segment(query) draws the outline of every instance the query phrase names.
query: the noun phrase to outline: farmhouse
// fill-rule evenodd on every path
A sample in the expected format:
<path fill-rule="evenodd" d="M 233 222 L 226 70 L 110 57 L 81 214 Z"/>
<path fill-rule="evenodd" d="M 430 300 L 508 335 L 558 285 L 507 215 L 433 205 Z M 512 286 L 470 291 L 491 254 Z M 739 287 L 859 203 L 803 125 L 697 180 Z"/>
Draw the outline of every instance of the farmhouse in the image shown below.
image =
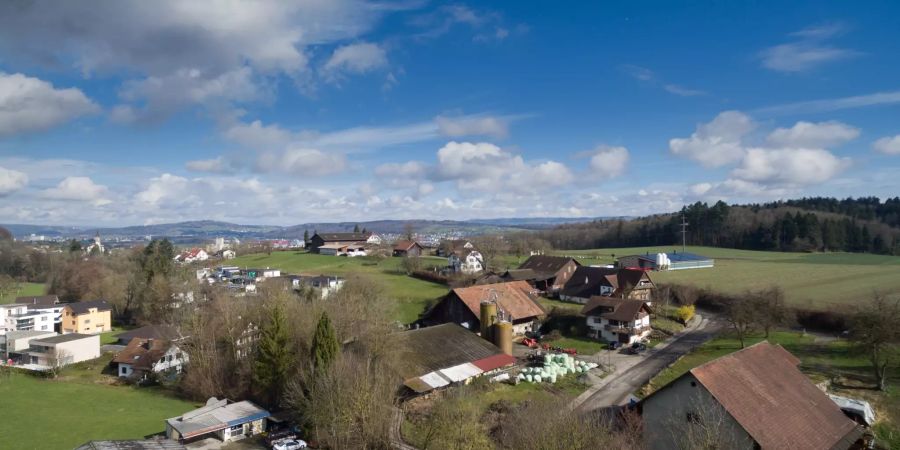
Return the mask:
<path fill-rule="evenodd" d="M 534 274 L 534 281 L 536 287 L 546 292 L 550 292 L 557 291 L 562 288 L 571 277 L 580 264 L 572 258 L 556 256 L 532 255 L 517 268 L 520 270 L 531 270 Z"/>
<path fill-rule="evenodd" d="M 417 241 L 401 240 L 394 244 L 392 255 L 396 257 L 417 257 L 422 254 L 423 246 L 416 242 Z"/>
<path fill-rule="evenodd" d="M 645 302 L 638 300 L 632 300 L 619 298 L 595 296 L 591 298 L 581 311 L 581 314 L 585 316 L 590 336 L 596 339 L 600 339 L 610 342 L 618 342 L 624 345 L 629 345 L 648 337 L 651 333 L 650 318 L 651 309 Z"/>
<path fill-rule="evenodd" d="M 37 370 L 44 370 L 54 367 L 60 367 L 71 364 L 98 358 L 100 354 L 100 338 L 98 334 L 90 335 L 75 333 L 32 339 L 28 349 L 22 353 L 20 360 L 21 364 L 30 365 Z"/>
<path fill-rule="evenodd" d="M 657 271 L 708 268 L 714 267 L 714 259 L 692 253 L 680 252 L 672 252 L 670 253 L 662 253 L 624 256 L 617 259 L 617 267 L 641 270 L 652 270 Z"/>
<path fill-rule="evenodd" d="M 180 373 L 188 360 L 187 354 L 171 341 L 159 339 L 149 339 L 133 338 L 126 347 L 115 356 L 111 363 L 117 364 L 117 375 L 122 378 L 143 379 L 149 374 L 158 374 L 166 372 Z"/>
<path fill-rule="evenodd" d="M 214 397 L 208 400 L 205 406 L 178 417 L 166 419 L 166 437 L 184 443 L 194 442 L 210 437 L 215 437 L 224 442 L 228 442 L 234 440 L 263 433 L 266 428 L 266 419 L 272 414 L 249 401 L 231 402 L 226 399 L 219 400 Z"/>
<path fill-rule="evenodd" d="M 651 293 L 654 285 L 648 274 L 642 270 L 618 269 L 598 267 L 579 266 L 565 285 L 559 292 L 560 300 L 569 301 L 584 304 L 593 296 L 607 296 L 641 300 L 649 303 L 651 299 Z"/>
<path fill-rule="evenodd" d="M 454 289 L 429 311 L 425 315 L 421 321 L 426 324 L 456 323 L 472 331 L 477 331 L 481 328 L 480 317 L 481 303 L 485 301 L 496 302 L 499 317 L 512 323 L 514 335 L 521 335 L 535 329 L 535 321 L 546 313 L 543 309 L 535 300 L 533 294 L 533 289 L 526 281 L 514 281 L 510 282 L 475 286 Z"/>
<path fill-rule="evenodd" d="M 642 415 L 647 447 L 654 450 L 672 448 L 673 437 L 684 436 L 693 429 L 701 432 L 704 424 L 715 426 L 721 440 L 717 448 L 742 449 L 787 449 L 802 450 L 851 448 L 861 435 L 861 431 L 824 392 L 817 388 L 798 368 L 800 361 L 780 346 L 765 341 L 694 368 L 644 399 L 638 408 Z"/>
<path fill-rule="evenodd" d="M 321 253 L 320 248 L 327 245 L 331 246 L 330 248 L 340 247 L 340 245 L 350 246 L 355 244 L 361 246 L 369 241 L 374 235 L 370 233 L 315 233 L 310 239 L 309 250 L 314 253 Z"/>
<path fill-rule="evenodd" d="M 455 252 L 459 252 L 467 250 L 475 250 L 475 246 L 470 241 L 462 239 L 457 239 L 455 240 L 445 240 L 441 241 L 436 252 L 438 256 L 446 257 Z"/>
<path fill-rule="evenodd" d="M 505 354 L 496 345 L 453 323 L 444 324 L 391 334 L 391 343 L 397 348 L 402 349 L 402 355 L 397 359 L 398 363 L 397 371 L 403 380 L 403 384 L 413 392 L 420 394 L 456 383 L 468 383 L 471 379 L 515 363 L 515 358 Z"/>
<path fill-rule="evenodd" d="M 96 300 L 92 301 L 86 301 L 67 303 L 63 309 L 62 316 L 62 333 L 69 333 L 98 334 L 109 330 L 111 326 L 111 307 L 106 300 Z"/>

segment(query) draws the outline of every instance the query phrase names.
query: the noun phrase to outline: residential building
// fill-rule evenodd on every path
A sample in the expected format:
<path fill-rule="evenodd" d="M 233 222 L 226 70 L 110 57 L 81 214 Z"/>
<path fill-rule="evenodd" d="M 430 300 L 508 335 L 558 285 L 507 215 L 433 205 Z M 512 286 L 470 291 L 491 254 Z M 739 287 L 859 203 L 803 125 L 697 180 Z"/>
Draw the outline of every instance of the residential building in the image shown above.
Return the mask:
<path fill-rule="evenodd" d="M 456 324 L 449 323 L 391 334 L 389 337 L 391 346 L 400 349 L 401 354 L 396 360 L 396 371 L 401 376 L 404 385 L 414 393 L 419 394 L 454 384 L 464 384 L 473 378 L 492 373 L 498 369 L 514 364 L 516 360 L 511 356 L 504 354 L 497 346 Z"/>
<path fill-rule="evenodd" d="M 23 352 L 20 362 L 28 368 L 32 368 L 36 370 L 44 370 L 55 367 L 59 367 L 100 357 L 100 335 L 90 335 L 75 333 L 71 333 L 30 340 L 29 349 Z"/>
<path fill-rule="evenodd" d="M 55 314 L 51 310 L 30 310 L 28 305 L 15 303 L 11 304 L 0 305 L 0 335 L 10 331 L 54 331 L 54 326 Z"/>
<path fill-rule="evenodd" d="M 460 252 L 467 250 L 475 250 L 475 246 L 470 241 L 462 239 L 457 239 L 453 240 L 442 240 L 438 246 L 437 256 L 448 257 L 451 253 Z"/>
<path fill-rule="evenodd" d="M 551 293 L 555 292 L 562 288 L 568 281 L 580 265 L 575 259 L 569 257 L 559 256 L 532 255 L 517 268 L 521 270 L 530 270 L 534 272 L 534 281 L 535 287 L 543 291 Z"/>
<path fill-rule="evenodd" d="M 36 311 L 49 313 L 53 313 L 53 320 L 54 328 L 61 324 L 62 312 L 65 304 L 60 302 L 57 295 L 47 295 L 43 296 L 16 297 L 15 303 L 29 306 L 28 307 L 29 311 Z"/>
<path fill-rule="evenodd" d="M 112 363 L 117 364 L 117 373 L 120 378 L 143 379 L 150 374 L 175 373 L 181 373 L 183 367 L 188 361 L 188 355 L 184 352 L 172 341 L 161 339 L 151 339 L 133 338 L 124 349 L 113 358 Z"/>
<path fill-rule="evenodd" d="M 650 319 L 651 309 L 645 302 L 638 300 L 633 300 L 611 297 L 596 296 L 591 298 L 581 311 L 581 314 L 585 316 L 590 336 L 596 339 L 600 339 L 610 342 L 618 342 L 624 345 L 629 345 L 649 337 L 651 330 Z"/>
<path fill-rule="evenodd" d="M 181 263 L 191 263 L 197 261 L 205 261 L 209 259 L 209 254 L 203 249 L 197 247 L 184 251 L 178 255 L 175 256 L 175 261 Z"/>
<path fill-rule="evenodd" d="M 321 253 L 320 248 L 328 244 L 332 248 L 336 248 L 333 246 L 348 245 L 361 245 L 369 242 L 374 235 L 370 233 L 315 233 L 310 239 L 309 248 L 312 253 Z M 377 242 L 380 243 L 380 238 Z"/>
<path fill-rule="evenodd" d="M 448 266 L 452 271 L 467 274 L 473 274 L 478 273 L 484 270 L 484 262 L 482 254 L 476 250 L 472 249 L 465 249 L 451 252 L 448 256 Z"/>
<path fill-rule="evenodd" d="M 712 430 L 717 441 L 706 447 L 740 449 L 844 450 L 855 446 L 863 431 L 822 391 L 816 387 L 798 368 L 800 360 L 781 347 L 764 341 L 694 368 L 645 398 L 639 405 L 647 447 L 652 450 L 673 449 L 673 440 Z"/>
<path fill-rule="evenodd" d="M 126 331 L 116 335 L 118 345 L 128 345 L 134 338 L 149 340 L 160 340 L 179 341 L 185 338 L 176 328 L 165 325 L 150 325 Z"/>
<path fill-rule="evenodd" d="M 62 333 L 98 334 L 111 329 L 112 318 L 111 307 L 106 300 L 96 300 L 92 301 L 86 301 L 67 303 L 62 312 Z"/>
<path fill-rule="evenodd" d="M 498 318 L 512 322 L 514 335 L 521 335 L 536 328 L 536 322 L 547 313 L 542 308 L 535 300 L 534 290 L 526 281 L 514 281 L 510 282 L 475 286 L 454 289 L 429 311 L 425 315 L 422 320 L 423 324 L 430 325 L 453 322 L 473 331 L 480 331 L 480 304 L 485 301 L 497 303 Z"/>
<path fill-rule="evenodd" d="M 28 331 L 9 331 L 4 334 L 0 334 L 0 364 L 11 359 L 18 359 L 19 355 L 30 348 L 30 341 L 34 339 L 46 338 L 58 335 L 52 331 L 38 331 L 30 330 Z"/>
<path fill-rule="evenodd" d="M 266 429 L 267 418 L 272 414 L 249 401 L 232 402 L 226 399 L 219 400 L 214 397 L 209 399 L 204 407 L 188 412 L 181 416 L 166 419 L 166 438 L 186 443 L 202 440 L 211 437 L 227 442 L 263 433 Z"/>
<path fill-rule="evenodd" d="M 670 270 L 680 270 L 704 268 L 710 268 L 714 267 L 714 259 L 700 255 L 684 252 L 672 251 L 674 252 L 639 255 L 634 255 L 624 256 L 617 259 L 617 267 L 645 270 L 663 271 Z"/>
<path fill-rule="evenodd" d="M 593 296 L 608 296 L 640 300 L 650 303 L 652 300 L 651 296 L 654 285 L 648 274 L 642 270 L 620 269 L 605 267 L 597 267 L 579 266 L 559 292 L 559 296 L 561 300 L 584 304 Z"/>
<path fill-rule="evenodd" d="M 292 289 L 299 290 L 303 288 L 310 288 L 319 292 L 323 300 L 343 287 L 345 279 L 335 276 L 320 275 L 318 276 L 291 276 Z"/>
<path fill-rule="evenodd" d="M 416 257 L 421 256 L 423 249 L 422 245 L 415 241 L 403 240 L 398 240 L 394 245 L 392 255 L 396 257 Z"/>

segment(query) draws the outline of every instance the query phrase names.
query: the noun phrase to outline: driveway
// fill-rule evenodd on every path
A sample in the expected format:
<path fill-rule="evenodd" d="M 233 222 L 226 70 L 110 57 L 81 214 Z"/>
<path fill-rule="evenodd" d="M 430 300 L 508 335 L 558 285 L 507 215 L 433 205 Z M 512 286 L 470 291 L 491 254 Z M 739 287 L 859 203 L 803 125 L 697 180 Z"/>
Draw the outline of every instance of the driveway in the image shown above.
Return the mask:
<path fill-rule="evenodd" d="M 668 341 L 662 343 L 640 355 L 625 355 L 608 351 L 601 352 L 590 358 L 605 364 L 609 363 L 616 367 L 614 371 L 599 381 L 572 402 L 570 408 L 577 408 L 582 411 L 588 411 L 625 403 L 630 395 L 644 385 L 654 376 L 683 355 L 710 339 L 721 330 L 722 324 L 716 319 L 697 316 L 694 325 Z"/>

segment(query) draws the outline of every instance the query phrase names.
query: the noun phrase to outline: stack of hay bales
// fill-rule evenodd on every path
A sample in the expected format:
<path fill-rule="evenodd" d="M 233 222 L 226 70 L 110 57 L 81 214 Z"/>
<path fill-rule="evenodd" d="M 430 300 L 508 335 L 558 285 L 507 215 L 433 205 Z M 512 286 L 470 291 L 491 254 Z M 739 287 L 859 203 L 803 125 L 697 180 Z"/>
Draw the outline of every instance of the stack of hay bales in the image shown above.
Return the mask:
<path fill-rule="evenodd" d="M 583 373 L 598 366 L 596 363 L 589 363 L 578 360 L 567 354 L 544 355 L 543 367 L 528 367 L 522 370 L 517 377 L 517 380 L 538 383 L 545 382 L 556 383 L 557 379 L 568 374 Z"/>

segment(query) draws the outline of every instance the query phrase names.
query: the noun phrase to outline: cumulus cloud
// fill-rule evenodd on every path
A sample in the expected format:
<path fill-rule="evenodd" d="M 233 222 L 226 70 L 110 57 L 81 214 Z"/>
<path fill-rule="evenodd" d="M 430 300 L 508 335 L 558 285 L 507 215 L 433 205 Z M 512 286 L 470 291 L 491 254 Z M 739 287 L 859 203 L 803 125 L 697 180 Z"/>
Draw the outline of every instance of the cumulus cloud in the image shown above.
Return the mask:
<path fill-rule="evenodd" d="M 294 138 L 291 132 L 284 129 L 276 124 L 268 125 L 263 125 L 261 121 L 257 120 L 250 123 L 241 123 L 235 124 L 227 128 L 223 134 L 225 138 L 247 148 L 266 149 L 278 148 L 289 144 Z"/>
<path fill-rule="evenodd" d="M 384 48 L 377 44 L 366 42 L 361 42 L 342 46 L 335 49 L 332 55 L 324 65 L 323 69 L 332 79 L 342 73 L 363 74 L 387 67 L 388 63 L 387 54 Z"/>
<path fill-rule="evenodd" d="M 790 73 L 805 72 L 816 68 L 828 63 L 847 59 L 859 55 L 858 51 L 832 46 L 825 41 L 843 32 L 844 27 L 839 24 L 829 24 L 827 25 L 807 28 L 791 34 L 795 39 L 793 41 L 773 46 L 760 52 L 760 56 L 763 66 L 771 70 Z"/>
<path fill-rule="evenodd" d="M 768 143 L 775 146 L 815 148 L 837 146 L 857 138 L 860 133 L 860 129 L 835 121 L 831 121 L 815 123 L 800 121 L 790 128 L 778 128 L 770 133 L 767 139 Z"/>
<path fill-rule="evenodd" d="M 25 173 L 0 167 L 0 197 L 4 197 L 20 190 L 28 184 L 29 178 Z"/>
<path fill-rule="evenodd" d="M 91 178 L 80 176 L 72 176 L 64 179 L 55 187 L 44 190 L 41 194 L 43 198 L 54 200 L 108 202 L 104 197 L 108 192 L 107 186 L 95 184 Z"/>
<path fill-rule="evenodd" d="M 200 172 L 219 173 L 226 173 L 232 171 L 232 167 L 230 165 L 222 156 L 210 159 L 188 161 L 184 166 L 189 170 Z"/>
<path fill-rule="evenodd" d="M 257 170 L 264 172 L 278 172 L 310 176 L 320 176 L 338 173 L 344 170 L 346 165 L 346 158 L 341 154 L 325 152 L 317 149 L 305 148 L 289 148 L 283 151 L 275 152 L 264 152 L 260 154 L 256 164 Z"/>
<path fill-rule="evenodd" d="M 795 185 L 805 185 L 822 183 L 832 178 L 850 165 L 850 160 L 846 158 L 840 158 L 823 149 L 789 148 L 773 149 L 749 148 L 739 167 L 732 172 L 735 177 L 746 181 Z"/>
<path fill-rule="evenodd" d="M 885 137 L 881 138 L 874 142 L 873 147 L 878 151 L 885 154 L 892 155 L 900 155 L 900 135 L 889 137 Z"/>
<path fill-rule="evenodd" d="M 688 138 L 674 138 L 669 141 L 669 146 L 672 153 L 700 162 L 704 167 L 718 167 L 738 161 L 744 156 L 744 149 L 741 142 L 743 137 L 755 129 L 756 125 L 750 117 L 738 111 L 726 111 L 721 113 L 711 122 L 698 125 L 696 131 Z"/>
<path fill-rule="evenodd" d="M 451 137 L 480 136 L 486 136 L 500 139 L 508 137 L 508 118 L 489 116 L 470 116 L 450 117 L 441 115 L 436 117 L 435 121 L 441 133 L 446 136 Z"/>
<path fill-rule="evenodd" d="M 590 158 L 590 168 L 593 175 L 601 177 L 605 179 L 618 177 L 624 173 L 629 161 L 630 155 L 628 149 L 624 147 L 613 147 L 601 146 L 595 150 Z"/>
<path fill-rule="evenodd" d="M 65 123 L 82 116 L 96 113 L 101 109 L 77 88 L 56 89 L 51 83 L 19 73 L 11 74 L 0 72 L 0 137 L 42 131 Z"/>
<path fill-rule="evenodd" d="M 512 154 L 493 144 L 487 143 L 475 143 L 451 141 L 438 150 L 434 179 L 441 181 L 454 180 L 461 191 L 496 192 L 506 190 L 522 193 L 538 191 L 543 188 L 563 186 L 572 182 L 572 174 L 566 166 L 553 160 L 535 164 L 526 162 L 521 156 Z"/>

